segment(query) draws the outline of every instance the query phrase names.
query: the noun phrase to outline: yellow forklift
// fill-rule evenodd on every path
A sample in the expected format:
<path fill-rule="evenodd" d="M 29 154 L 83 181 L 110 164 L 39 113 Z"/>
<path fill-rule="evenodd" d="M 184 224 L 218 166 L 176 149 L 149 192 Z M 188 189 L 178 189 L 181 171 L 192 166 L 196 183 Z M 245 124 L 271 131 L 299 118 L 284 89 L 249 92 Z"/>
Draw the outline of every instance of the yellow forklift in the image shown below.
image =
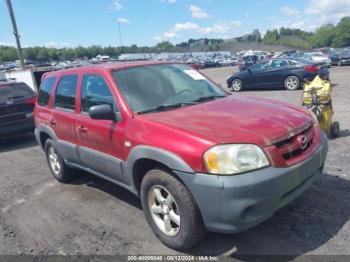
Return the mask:
<path fill-rule="evenodd" d="M 333 116 L 334 112 L 332 106 L 332 89 L 333 87 L 330 81 L 321 79 L 319 76 L 316 76 L 314 80 L 310 82 L 304 84 L 303 93 L 303 106 L 305 106 L 313 112 L 316 116 L 318 120 L 321 129 L 324 130 L 329 138 L 335 138 L 339 136 L 340 130 L 339 122 L 335 121 L 333 123 Z"/>

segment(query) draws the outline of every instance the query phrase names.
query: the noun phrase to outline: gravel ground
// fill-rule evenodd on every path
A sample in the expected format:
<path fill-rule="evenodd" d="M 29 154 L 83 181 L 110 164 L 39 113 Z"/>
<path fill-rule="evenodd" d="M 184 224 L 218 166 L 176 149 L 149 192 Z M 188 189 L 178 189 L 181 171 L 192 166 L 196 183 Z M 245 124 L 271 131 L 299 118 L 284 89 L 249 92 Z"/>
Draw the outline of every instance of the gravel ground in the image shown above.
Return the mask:
<path fill-rule="evenodd" d="M 138 199 L 126 190 L 85 173 L 77 180 L 70 184 L 60 184 L 51 177 L 43 154 L 32 136 L 0 140 L 0 255 L 31 254 L 36 255 L 59 254 L 73 255 L 78 254 L 126 254 L 130 255 L 141 254 L 179 254 L 161 244 L 152 233 L 145 220 Z M 350 86 L 350 67 L 331 68 L 331 78 L 337 85 L 334 90 L 333 101 L 335 112 L 335 119 L 341 122 L 341 138 L 329 141 L 329 153 L 324 173 L 309 190 L 294 202 L 277 212 L 274 217 L 249 231 L 232 235 L 216 234 L 210 233 L 202 243 L 186 253 L 197 255 L 221 255 L 234 257 L 248 255 L 277 254 L 290 255 L 294 257 L 306 254 L 350 255 L 350 208 L 350 151 Z M 301 91 L 272 90 L 243 92 L 235 95 L 251 95 L 268 97 L 300 105 Z M 225 79 L 235 68 L 204 69 L 205 74 L 225 86 Z"/>

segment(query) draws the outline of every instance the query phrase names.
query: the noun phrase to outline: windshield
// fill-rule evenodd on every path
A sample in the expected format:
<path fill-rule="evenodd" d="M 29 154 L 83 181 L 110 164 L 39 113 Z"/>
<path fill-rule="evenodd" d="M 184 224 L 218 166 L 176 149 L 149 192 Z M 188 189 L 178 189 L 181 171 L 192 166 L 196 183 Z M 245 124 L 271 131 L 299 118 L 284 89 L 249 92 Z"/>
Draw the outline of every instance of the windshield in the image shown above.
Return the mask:
<path fill-rule="evenodd" d="M 186 65 L 180 64 L 163 64 L 161 65 L 150 65 L 124 69 L 111 72 L 114 78 L 131 108 L 136 112 L 140 112 L 149 110 L 158 106 L 165 105 L 184 104 L 194 102 L 202 102 L 201 98 L 206 97 L 217 97 L 224 96 L 225 92 L 210 81 L 198 72 Z"/>

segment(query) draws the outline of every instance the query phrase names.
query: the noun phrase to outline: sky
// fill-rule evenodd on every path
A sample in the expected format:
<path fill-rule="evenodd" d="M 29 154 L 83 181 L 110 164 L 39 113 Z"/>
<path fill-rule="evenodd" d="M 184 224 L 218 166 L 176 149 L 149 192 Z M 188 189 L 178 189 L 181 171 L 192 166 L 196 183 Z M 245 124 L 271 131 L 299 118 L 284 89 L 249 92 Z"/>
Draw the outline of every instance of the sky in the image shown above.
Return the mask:
<path fill-rule="evenodd" d="M 162 41 L 169 41 L 175 44 L 193 38 L 233 38 L 257 29 L 263 34 L 269 29 L 279 28 L 283 26 L 311 31 L 326 23 L 337 23 L 342 16 L 350 15 L 350 0 L 190 0 L 12 0 L 13 7 L 17 21 L 18 29 L 21 35 L 21 42 L 24 47 L 31 46 L 68 47 L 97 45 L 106 46 L 115 46 L 135 44 L 139 46 L 152 46 Z M 5 0 L 0 0 L 0 45 L 14 45 L 15 42 Z M 121 31 L 121 40 L 118 33 L 119 24 Z"/>

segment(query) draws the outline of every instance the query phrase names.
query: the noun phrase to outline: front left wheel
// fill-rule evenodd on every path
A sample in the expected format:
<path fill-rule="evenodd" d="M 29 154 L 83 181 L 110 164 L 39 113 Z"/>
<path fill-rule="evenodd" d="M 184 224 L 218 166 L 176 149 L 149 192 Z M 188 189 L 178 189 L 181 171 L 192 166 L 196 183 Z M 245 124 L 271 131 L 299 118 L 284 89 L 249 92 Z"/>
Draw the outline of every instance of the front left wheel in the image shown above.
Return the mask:
<path fill-rule="evenodd" d="M 147 221 L 156 236 L 166 245 L 177 250 L 186 250 L 192 247 L 201 241 L 207 233 L 203 223 L 199 210 L 189 190 L 176 178 L 167 170 L 160 168 L 151 170 L 145 175 L 142 181 L 140 193 L 142 205 L 145 215 Z"/>
<path fill-rule="evenodd" d="M 231 85 L 232 90 L 236 92 L 238 92 L 242 91 L 243 85 L 243 84 L 242 80 L 241 80 L 237 78 L 235 79 L 233 79 Z"/>

